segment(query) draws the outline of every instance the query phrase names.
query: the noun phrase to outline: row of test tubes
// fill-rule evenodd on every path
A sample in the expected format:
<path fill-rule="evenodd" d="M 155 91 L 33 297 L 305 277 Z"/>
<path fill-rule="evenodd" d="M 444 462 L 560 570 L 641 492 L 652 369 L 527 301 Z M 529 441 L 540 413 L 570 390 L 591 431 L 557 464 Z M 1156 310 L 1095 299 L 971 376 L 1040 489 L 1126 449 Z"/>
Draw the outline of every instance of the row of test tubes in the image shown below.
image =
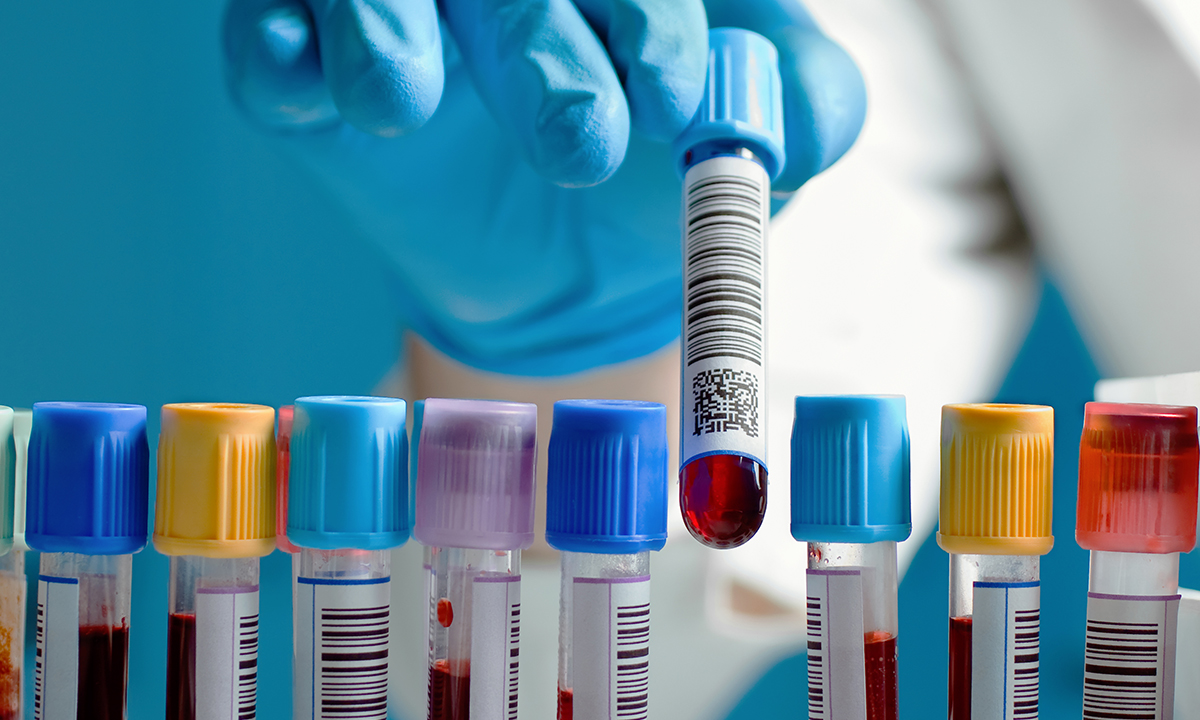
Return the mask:
<path fill-rule="evenodd" d="M 293 718 L 387 718 L 391 613 L 390 551 L 414 535 L 425 547 L 429 720 L 517 719 L 520 654 L 520 555 L 534 540 L 537 406 L 512 402 L 432 399 L 414 404 L 414 482 L 410 483 L 407 403 L 391 397 L 304 397 L 279 411 L 260 405 L 191 403 L 162 407 L 153 545 L 170 559 L 166 719 L 171 720 L 248 720 L 257 716 L 259 559 L 277 548 L 293 555 Z M 132 556 L 148 543 L 149 460 L 145 406 L 53 402 L 36 404 L 13 436 L 13 410 L 0 407 L 0 510 L 7 523 L 0 528 L 0 718 L 21 718 L 24 635 L 24 558 L 12 545 L 17 487 L 27 489 L 24 543 L 40 552 L 33 710 L 37 720 L 122 720 L 126 714 Z M 649 712 L 650 553 L 666 542 L 667 443 L 665 406 L 633 401 L 575 400 L 556 403 L 549 453 L 547 542 L 562 552 L 558 718 L 646 718 Z"/>

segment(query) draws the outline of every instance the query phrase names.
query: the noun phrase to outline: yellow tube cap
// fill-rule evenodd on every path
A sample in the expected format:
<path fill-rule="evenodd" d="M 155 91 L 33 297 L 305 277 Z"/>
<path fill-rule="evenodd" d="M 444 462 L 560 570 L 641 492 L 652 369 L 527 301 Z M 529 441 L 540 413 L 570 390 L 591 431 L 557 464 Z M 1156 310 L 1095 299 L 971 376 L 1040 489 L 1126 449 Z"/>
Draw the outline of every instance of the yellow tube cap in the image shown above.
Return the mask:
<path fill-rule="evenodd" d="M 1053 454 L 1053 408 L 1045 406 L 1006 404 L 955 404 L 942 407 L 941 444 L 941 480 L 938 543 L 947 552 L 957 554 L 1014 555 L 1044 555 L 1053 548 L 1052 522 Z"/>
<path fill-rule="evenodd" d="M 218 558 L 256 557 L 268 555 L 275 548 L 275 474 L 274 411 L 272 407 L 244 404 L 208 403 L 185 403 L 163 405 L 158 452 L 158 473 L 154 545 L 159 552 L 168 555 L 191 555 Z"/>

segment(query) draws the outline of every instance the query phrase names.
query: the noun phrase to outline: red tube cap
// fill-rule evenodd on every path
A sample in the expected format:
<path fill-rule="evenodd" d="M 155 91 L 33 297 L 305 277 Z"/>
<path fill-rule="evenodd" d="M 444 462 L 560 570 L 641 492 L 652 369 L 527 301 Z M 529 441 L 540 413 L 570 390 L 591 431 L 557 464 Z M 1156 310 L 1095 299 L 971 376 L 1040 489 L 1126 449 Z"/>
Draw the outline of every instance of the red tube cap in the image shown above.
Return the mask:
<path fill-rule="evenodd" d="M 1091 550 L 1152 553 L 1189 552 L 1196 543 L 1198 476 L 1200 464 L 1197 435 L 1197 409 L 1193 407 L 1088 402 L 1080 448 L 1076 540 L 1084 548 Z"/>

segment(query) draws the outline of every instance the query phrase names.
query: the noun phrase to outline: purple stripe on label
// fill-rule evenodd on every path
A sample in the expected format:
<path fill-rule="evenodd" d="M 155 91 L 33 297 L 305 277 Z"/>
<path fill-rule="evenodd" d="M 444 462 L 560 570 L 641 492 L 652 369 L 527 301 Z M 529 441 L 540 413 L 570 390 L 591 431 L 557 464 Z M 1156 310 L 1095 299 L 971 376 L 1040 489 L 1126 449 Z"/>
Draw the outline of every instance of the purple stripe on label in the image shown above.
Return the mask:
<path fill-rule="evenodd" d="M 1164 602 L 1181 599 L 1181 595 L 1123 595 L 1089 592 L 1087 597 L 1092 598 L 1111 600 L 1134 601 L 1160 602 Z"/>
<path fill-rule="evenodd" d="M 489 583 L 501 583 L 520 582 L 522 576 L 518 575 L 481 575 L 474 578 L 474 582 Z"/>
<path fill-rule="evenodd" d="M 209 587 L 199 588 L 196 590 L 197 594 L 231 594 L 254 593 L 259 592 L 259 585 L 252 586 L 215 587 Z"/>
<path fill-rule="evenodd" d="M 650 575 L 643 576 L 616 578 L 598 578 L 576 577 L 572 580 L 576 583 L 603 584 L 620 584 L 627 583 L 648 582 L 650 579 Z"/>
<path fill-rule="evenodd" d="M 807 571 L 809 574 L 821 576 L 842 576 L 861 575 L 861 569 L 842 569 L 808 569 Z"/>

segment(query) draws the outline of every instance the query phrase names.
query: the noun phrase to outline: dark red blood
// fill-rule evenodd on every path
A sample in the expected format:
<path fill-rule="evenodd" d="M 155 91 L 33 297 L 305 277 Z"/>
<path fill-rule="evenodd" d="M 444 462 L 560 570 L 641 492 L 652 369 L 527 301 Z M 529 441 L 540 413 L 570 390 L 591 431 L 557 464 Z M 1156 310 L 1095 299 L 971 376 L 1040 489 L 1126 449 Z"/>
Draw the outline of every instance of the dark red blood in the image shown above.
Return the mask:
<path fill-rule="evenodd" d="M 171 614 L 169 618 L 168 636 L 167 695 L 166 720 L 194 720 L 196 699 L 195 689 L 196 637 L 196 619 L 194 614 Z"/>
<path fill-rule="evenodd" d="M 972 617 L 950 618 L 949 639 L 949 667 L 948 720 L 971 720 L 972 652 Z"/>
<path fill-rule="evenodd" d="M 752 538 L 761 525 L 766 508 L 767 470 L 754 461 L 744 457 L 731 455 L 712 455 L 700 458 L 688 464 L 680 473 L 680 501 L 686 525 L 693 536 L 706 546 L 717 548 L 730 548 L 739 546 Z"/>
<path fill-rule="evenodd" d="M 127 682 L 128 627 L 86 626 L 80 628 L 79 633 L 77 720 L 124 720 Z"/>
<path fill-rule="evenodd" d="M 898 720 L 898 682 L 896 637 L 880 630 L 865 634 L 865 665 L 867 720 Z"/>
<path fill-rule="evenodd" d="M 435 660 L 430 669 L 429 690 L 429 720 L 469 720 L 470 700 L 470 678 L 469 665 L 465 669 L 465 673 L 460 675 L 451 673 L 448 660 Z"/>
<path fill-rule="evenodd" d="M 447 628 L 453 623 L 453 607 L 451 601 L 446 598 L 440 598 L 437 603 L 437 619 L 440 625 Z"/>
<path fill-rule="evenodd" d="M 558 688 L 557 720 L 573 720 L 573 690 Z"/>
<path fill-rule="evenodd" d="M 18 714 L 17 710 L 9 708 L 0 709 L 0 720 L 22 720 L 20 714 Z"/>

